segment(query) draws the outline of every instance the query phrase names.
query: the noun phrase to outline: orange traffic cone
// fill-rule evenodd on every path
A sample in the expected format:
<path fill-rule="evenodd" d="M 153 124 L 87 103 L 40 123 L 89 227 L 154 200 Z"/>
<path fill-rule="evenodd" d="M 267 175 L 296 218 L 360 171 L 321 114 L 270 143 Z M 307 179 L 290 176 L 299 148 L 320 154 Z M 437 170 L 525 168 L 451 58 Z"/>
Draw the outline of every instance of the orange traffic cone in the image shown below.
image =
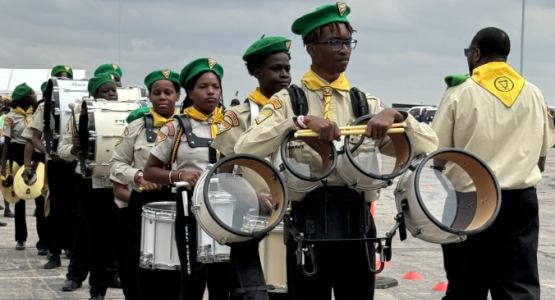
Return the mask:
<path fill-rule="evenodd" d="M 402 279 L 411 280 L 418 280 L 423 279 L 420 275 L 415 272 L 411 271 L 412 272 L 409 272 L 402 277 Z"/>
<path fill-rule="evenodd" d="M 428 185 L 427 187 L 426 185 L 424 189 L 427 190 L 433 190 L 433 188 L 432 187 Z"/>
<path fill-rule="evenodd" d="M 445 292 L 447 289 L 447 283 L 443 282 L 441 282 L 439 283 L 432 288 L 433 291 L 440 291 Z"/>

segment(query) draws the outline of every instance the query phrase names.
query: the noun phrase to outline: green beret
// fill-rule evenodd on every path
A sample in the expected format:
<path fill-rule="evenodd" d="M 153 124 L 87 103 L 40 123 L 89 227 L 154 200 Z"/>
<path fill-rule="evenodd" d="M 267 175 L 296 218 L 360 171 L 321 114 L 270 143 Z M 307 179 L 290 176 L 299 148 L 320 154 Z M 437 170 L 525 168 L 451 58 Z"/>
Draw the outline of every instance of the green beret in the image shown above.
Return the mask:
<path fill-rule="evenodd" d="M 46 82 L 42 83 L 42 84 L 40 88 L 43 94 L 45 93 L 47 87 L 47 83 L 49 82 Z"/>
<path fill-rule="evenodd" d="M 333 22 L 337 22 L 350 23 L 347 19 L 347 17 L 350 13 L 351 9 L 346 4 L 338 1 L 335 5 L 326 5 L 318 7 L 315 11 L 305 15 L 299 18 L 293 23 L 292 28 L 292 32 L 297 35 L 301 35 L 304 40 L 308 33 L 315 29 L 319 27 Z"/>
<path fill-rule="evenodd" d="M 149 107 L 140 107 L 140 108 L 133 110 L 126 119 L 126 121 L 128 124 L 142 117 L 144 114 L 149 113 L 150 109 Z"/>
<path fill-rule="evenodd" d="M 66 65 L 58 65 L 54 67 L 51 72 L 51 76 L 55 76 L 57 74 L 61 72 L 65 72 L 72 75 L 73 77 L 73 72 L 72 68 Z"/>
<path fill-rule="evenodd" d="M 94 77 L 89 80 L 87 89 L 91 95 L 94 94 L 101 85 L 108 82 L 111 82 L 115 84 L 115 80 L 114 79 L 113 74 L 105 73 L 100 73 Z"/>
<path fill-rule="evenodd" d="M 448 87 L 452 87 L 457 86 L 463 83 L 468 79 L 468 75 L 450 75 L 446 77 L 445 76 L 444 80 Z"/>
<path fill-rule="evenodd" d="M 16 87 L 12 93 L 12 101 L 14 102 L 18 101 L 22 99 L 29 94 L 30 91 L 32 90 L 30 86 L 29 87 L 26 83 L 22 83 Z"/>
<path fill-rule="evenodd" d="M 193 61 L 186 65 L 182 70 L 179 78 L 179 82 L 182 87 L 185 87 L 187 82 L 192 78 L 201 72 L 207 70 L 212 71 L 218 75 L 222 80 L 224 71 L 221 65 L 217 63 L 215 59 L 209 58 L 201 58 Z"/>
<path fill-rule="evenodd" d="M 168 80 L 179 84 L 180 82 L 179 77 L 180 75 L 175 71 L 169 69 L 166 69 L 162 70 L 157 70 L 152 72 L 145 77 L 144 82 L 147 88 L 149 88 L 155 81 L 162 80 Z"/>
<path fill-rule="evenodd" d="M 121 68 L 117 65 L 112 63 L 107 63 L 99 66 L 94 72 L 94 76 L 97 76 L 98 74 L 105 73 L 113 74 L 117 75 L 121 78 L 123 73 Z"/>
<path fill-rule="evenodd" d="M 291 44 L 291 40 L 283 37 L 263 37 L 251 45 L 247 50 L 242 58 L 245 62 L 249 56 L 259 55 L 270 54 L 281 52 L 289 53 L 289 49 Z"/>

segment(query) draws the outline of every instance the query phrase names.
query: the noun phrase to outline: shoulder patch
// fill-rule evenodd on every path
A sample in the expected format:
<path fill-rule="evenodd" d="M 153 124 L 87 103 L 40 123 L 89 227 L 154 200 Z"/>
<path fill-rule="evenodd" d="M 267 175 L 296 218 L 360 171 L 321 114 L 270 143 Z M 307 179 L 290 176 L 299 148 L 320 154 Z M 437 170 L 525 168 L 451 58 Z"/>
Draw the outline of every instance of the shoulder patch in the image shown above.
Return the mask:
<path fill-rule="evenodd" d="M 127 136 L 129 134 L 129 130 L 127 126 L 124 131 L 124 136 Z"/>
<path fill-rule="evenodd" d="M 117 146 L 122 143 L 123 139 L 123 137 L 119 137 L 118 141 L 115 146 Z"/>
<path fill-rule="evenodd" d="M 6 123 L 6 121 L 11 125 L 13 122 L 13 120 L 9 117 L 6 116 L 4 120 Z"/>
<path fill-rule="evenodd" d="M 264 110 L 266 111 L 261 111 L 257 117 L 256 116 L 255 120 L 258 126 L 260 124 L 274 114 L 273 113 L 271 110 Z"/>
<path fill-rule="evenodd" d="M 165 125 L 167 128 L 168 126 L 168 135 L 172 137 L 175 135 L 175 127 L 173 123 L 173 121 L 169 122 L 168 121 Z"/>
<path fill-rule="evenodd" d="M 457 86 L 465 82 L 468 78 L 468 76 L 466 75 L 450 75 L 446 77 L 445 76 L 444 80 L 448 87 L 452 87 Z"/>
<path fill-rule="evenodd" d="M 274 98 L 271 98 L 268 102 L 268 103 L 273 105 L 274 109 L 277 110 L 281 108 L 282 108 L 282 104 L 281 103 L 278 99 Z"/>
<path fill-rule="evenodd" d="M 230 110 L 228 111 L 226 111 L 225 116 L 227 116 L 231 119 L 233 127 L 238 126 L 239 124 L 239 120 L 235 112 L 234 112 Z"/>
<path fill-rule="evenodd" d="M 548 107 L 547 111 L 547 115 L 551 118 L 553 119 L 553 113 L 552 112 Z"/>
<path fill-rule="evenodd" d="M 233 126 L 226 121 L 224 120 L 219 124 L 217 125 L 218 131 L 217 135 L 218 135 L 231 129 L 232 127 Z"/>
<path fill-rule="evenodd" d="M 157 137 L 155 142 L 155 146 L 164 141 L 168 138 L 167 137 L 161 130 L 157 133 Z"/>

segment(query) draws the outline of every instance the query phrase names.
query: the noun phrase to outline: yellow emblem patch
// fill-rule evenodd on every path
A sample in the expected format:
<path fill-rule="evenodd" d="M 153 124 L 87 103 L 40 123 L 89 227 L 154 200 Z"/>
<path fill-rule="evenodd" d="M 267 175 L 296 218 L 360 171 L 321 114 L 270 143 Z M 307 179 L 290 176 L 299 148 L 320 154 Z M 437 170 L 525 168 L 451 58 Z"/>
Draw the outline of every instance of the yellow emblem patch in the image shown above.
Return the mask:
<path fill-rule="evenodd" d="M 124 136 L 127 136 L 129 133 L 129 129 L 126 127 L 124 131 Z"/>
<path fill-rule="evenodd" d="M 113 69 L 116 70 L 118 69 L 118 66 L 116 64 L 112 64 Z"/>
<path fill-rule="evenodd" d="M 275 110 L 280 109 L 282 107 L 281 103 L 278 99 L 272 98 L 267 102 L 270 104 L 272 104 Z"/>
<path fill-rule="evenodd" d="M 289 51 L 291 45 L 291 41 L 286 41 L 285 44 L 287 51 Z"/>
<path fill-rule="evenodd" d="M 225 120 L 221 122 L 221 123 L 217 125 L 218 131 L 217 135 L 221 134 L 222 133 L 227 131 L 232 128 L 231 124 L 230 124 Z"/>
<path fill-rule="evenodd" d="M 505 76 L 502 76 L 495 79 L 494 85 L 496 89 L 502 92 L 508 92 L 514 89 L 514 82 L 509 78 Z"/>
<path fill-rule="evenodd" d="M 159 131 L 157 135 L 156 142 L 155 140 L 155 145 L 157 145 L 162 142 L 166 140 L 167 138 L 167 136 L 161 131 Z"/>
<path fill-rule="evenodd" d="M 258 126 L 260 124 L 274 114 L 273 113 L 273 112 L 269 110 L 267 110 L 259 113 L 259 114 L 255 119 L 255 120 Z"/>
<path fill-rule="evenodd" d="M 66 71 L 69 71 L 70 69 L 70 67 L 66 65 L 67 66 L 64 66 Z"/>
<path fill-rule="evenodd" d="M 210 69 L 212 69 L 217 63 L 217 61 L 211 58 L 208 58 L 208 64 Z"/>
<path fill-rule="evenodd" d="M 339 2 L 338 1 L 337 5 L 339 13 L 341 17 L 343 16 L 347 8 L 347 5 L 345 3 Z"/>
<path fill-rule="evenodd" d="M 122 143 L 123 139 L 123 137 L 119 137 L 118 141 L 115 146 L 117 146 Z"/>
<path fill-rule="evenodd" d="M 234 112 L 230 110 L 228 112 L 227 110 L 224 116 L 226 116 L 230 118 L 232 122 L 233 127 L 238 126 L 239 124 L 239 120 L 235 112 Z"/>
<path fill-rule="evenodd" d="M 115 80 L 115 78 L 113 74 L 110 74 L 112 80 Z"/>
<path fill-rule="evenodd" d="M 168 79 L 171 72 L 171 70 L 167 69 L 163 70 L 162 69 L 162 73 L 166 79 Z"/>

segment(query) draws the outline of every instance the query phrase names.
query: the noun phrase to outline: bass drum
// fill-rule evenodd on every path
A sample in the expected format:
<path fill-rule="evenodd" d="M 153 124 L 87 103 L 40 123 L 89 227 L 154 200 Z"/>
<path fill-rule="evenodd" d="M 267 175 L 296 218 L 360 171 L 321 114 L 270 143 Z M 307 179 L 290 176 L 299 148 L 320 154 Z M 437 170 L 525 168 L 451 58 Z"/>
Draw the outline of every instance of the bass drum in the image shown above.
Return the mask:
<path fill-rule="evenodd" d="M 118 100 L 118 101 L 141 100 L 146 100 L 147 98 L 147 92 L 146 88 L 142 87 L 126 86 L 127 87 L 123 87 L 117 88 Z"/>
<path fill-rule="evenodd" d="M 81 175 L 85 178 L 107 178 L 110 176 L 109 167 L 109 162 L 112 156 L 113 150 L 117 143 L 122 140 L 121 135 L 129 134 L 125 131 L 127 123 L 125 121 L 130 112 L 142 106 L 139 101 L 107 101 L 103 99 L 98 99 L 94 101 L 91 100 L 82 102 L 80 109 L 76 113 L 76 117 L 79 116 L 79 134 L 81 141 L 88 141 L 88 144 L 81 142 L 81 145 L 87 145 L 81 148 L 82 153 L 79 156 L 79 162 L 81 166 Z M 89 124 L 85 128 L 83 124 Z"/>
<path fill-rule="evenodd" d="M 435 152 L 423 158 L 416 159 L 407 172 L 400 177 L 395 194 L 397 209 L 403 215 L 407 230 L 415 237 L 429 242 L 442 244 L 455 243 L 464 241 L 468 235 L 479 233 L 490 227 L 498 215 L 501 205 L 501 192 L 496 176 L 483 160 L 467 151 L 458 149 L 444 149 Z"/>
<path fill-rule="evenodd" d="M 277 170 L 265 160 L 256 156 L 244 154 L 237 154 L 225 158 L 213 165 L 209 165 L 199 179 L 194 191 L 192 199 L 192 211 L 200 227 L 212 238 L 221 245 L 239 242 L 243 242 L 265 235 L 279 225 L 285 213 L 288 204 L 287 192 L 284 181 Z M 245 176 L 235 173 L 238 167 L 252 171 L 256 176 Z M 245 222 L 245 218 L 263 220 L 263 222 Z"/>
<path fill-rule="evenodd" d="M 6 163 L 6 177 L 2 176 L 0 186 L 0 191 L 1 191 L 5 201 L 9 203 L 13 204 L 17 203 L 20 199 L 16 194 L 14 190 L 14 179 L 16 174 L 20 167 L 15 161 L 8 160 Z"/>
<path fill-rule="evenodd" d="M 286 260 L 286 247 L 284 243 L 284 238 L 283 221 L 273 230 L 269 234 L 265 239 L 260 242 L 259 247 L 260 258 L 265 276 L 266 284 L 273 285 L 276 289 L 268 291 L 270 299 L 287 299 L 287 283 Z"/>
<path fill-rule="evenodd" d="M 87 89 L 88 79 L 51 78 L 48 82 L 44 95 L 45 99 L 44 106 L 44 134 L 45 146 L 47 154 L 54 157 L 58 156 L 57 151 L 59 140 L 67 130 L 67 125 L 71 117 L 71 109 L 68 107 L 70 103 L 77 103 L 90 95 Z M 54 116 L 54 128 L 50 128 L 50 118 Z"/>

